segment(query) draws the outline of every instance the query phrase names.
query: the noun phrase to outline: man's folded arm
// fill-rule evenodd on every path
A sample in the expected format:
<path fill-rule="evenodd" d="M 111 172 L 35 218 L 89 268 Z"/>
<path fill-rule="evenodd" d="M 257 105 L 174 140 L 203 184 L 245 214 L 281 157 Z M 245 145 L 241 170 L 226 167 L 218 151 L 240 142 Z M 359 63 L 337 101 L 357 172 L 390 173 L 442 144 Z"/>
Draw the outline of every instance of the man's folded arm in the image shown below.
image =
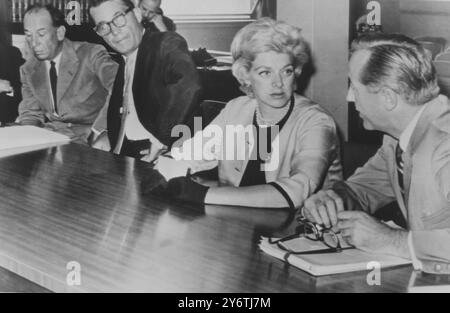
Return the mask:
<path fill-rule="evenodd" d="M 396 200 L 396 198 L 387 168 L 386 147 L 385 141 L 389 139 L 385 139 L 382 146 L 374 156 L 369 159 L 363 167 L 357 169 L 353 175 L 344 182 L 338 182 L 333 186 L 333 190 L 343 198 L 346 210 L 362 210 L 368 213 L 373 214 L 380 208 Z"/>

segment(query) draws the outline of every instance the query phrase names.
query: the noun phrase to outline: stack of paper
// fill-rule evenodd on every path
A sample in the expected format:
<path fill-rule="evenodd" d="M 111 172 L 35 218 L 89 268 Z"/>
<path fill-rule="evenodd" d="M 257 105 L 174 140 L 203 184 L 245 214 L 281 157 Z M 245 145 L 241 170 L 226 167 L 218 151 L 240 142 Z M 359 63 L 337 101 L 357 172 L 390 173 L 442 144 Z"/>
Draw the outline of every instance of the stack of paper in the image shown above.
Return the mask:
<path fill-rule="evenodd" d="M 7 127 L 0 128 L 0 157 L 2 157 L 46 148 L 63 144 L 70 142 L 70 138 L 67 136 L 41 128 L 33 126 L 13 126 Z"/>
<path fill-rule="evenodd" d="M 450 275 L 437 275 L 414 271 L 412 273 L 408 288 L 408 293 L 450 293 Z"/>
<path fill-rule="evenodd" d="M 268 238 L 262 237 L 261 241 L 259 245 L 260 249 L 266 253 L 284 261 L 313 275 L 317 276 L 364 270 L 370 270 L 374 264 L 379 264 L 381 268 L 389 267 L 412 263 L 408 260 L 392 256 L 367 253 L 358 249 L 350 249 L 339 252 L 319 254 L 303 255 L 288 254 L 285 250 L 281 249 L 275 244 L 271 244 Z M 322 242 L 314 241 L 302 237 L 283 242 L 283 245 L 293 251 L 307 251 L 318 250 L 327 248 Z"/>

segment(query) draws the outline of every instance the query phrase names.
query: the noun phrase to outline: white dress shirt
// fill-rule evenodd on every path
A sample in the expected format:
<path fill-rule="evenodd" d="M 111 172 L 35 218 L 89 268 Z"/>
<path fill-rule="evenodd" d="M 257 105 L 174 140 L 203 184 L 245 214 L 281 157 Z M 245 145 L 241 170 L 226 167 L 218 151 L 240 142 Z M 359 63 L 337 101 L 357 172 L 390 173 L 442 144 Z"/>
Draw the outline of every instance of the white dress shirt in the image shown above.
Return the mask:
<path fill-rule="evenodd" d="M 400 148 L 405 152 L 407 148 L 415 128 L 425 108 L 425 105 L 422 105 L 421 109 L 419 110 L 402 133 L 399 138 L 399 142 Z"/>
<path fill-rule="evenodd" d="M 125 125 L 121 126 L 125 128 L 125 133 L 126 137 L 130 140 L 142 140 L 149 139 L 151 143 L 160 149 L 165 146 L 155 137 L 151 133 L 146 130 L 139 120 L 138 117 L 135 106 L 132 88 L 134 78 L 136 61 L 138 49 L 136 50 L 126 57 L 125 58 L 125 66 L 124 101 L 128 101 L 124 107 L 124 111 L 123 114 L 127 114 L 125 121 Z"/>
<path fill-rule="evenodd" d="M 47 75 L 49 83 L 50 81 L 50 76 L 49 72 L 51 67 L 51 61 L 53 61 L 55 63 L 56 73 L 58 78 L 59 76 L 59 69 L 61 61 L 62 53 L 61 51 L 53 60 L 47 60 L 46 59 L 45 63 L 47 70 Z M 56 112 L 56 108 L 55 105 L 51 88 L 51 84 L 49 84 L 50 86 L 50 97 L 52 104 L 53 110 L 53 114 L 58 115 Z"/>

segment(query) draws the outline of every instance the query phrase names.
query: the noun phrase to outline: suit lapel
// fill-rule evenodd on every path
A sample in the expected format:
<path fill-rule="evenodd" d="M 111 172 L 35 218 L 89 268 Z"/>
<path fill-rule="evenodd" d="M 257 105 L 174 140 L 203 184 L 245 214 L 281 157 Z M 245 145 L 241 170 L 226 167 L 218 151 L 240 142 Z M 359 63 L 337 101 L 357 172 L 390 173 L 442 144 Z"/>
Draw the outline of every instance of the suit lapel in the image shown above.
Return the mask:
<path fill-rule="evenodd" d="M 68 89 L 76 73 L 79 66 L 79 61 L 74 49 L 72 45 L 69 41 L 65 40 L 63 46 L 60 66 L 59 67 L 57 89 L 57 100 L 58 106 L 61 100 Z"/>
<path fill-rule="evenodd" d="M 150 120 L 152 124 L 156 116 L 155 111 L 158 112 L 157 104 L 152 101 L 148 95 L 153 92 L 147 90 L 153 86 L 152 78 L 154 74 L 156 62 L 160 59 L 157 56 L 157 47 L 161 46 L 160 42 L 155 41 L 156 36 L 150 36 L 150 33 L 146 32 L 138 48 L 135 65 L 135 69 L 132 88 L 135 108 L 140 122 L 145 126 Z M 151 39 L 146 39 L 147 36 Z M 162 76 L 160 79 L 164 79 Z"/>
<path fill-rule="evenodd" d="M 245 128 L 243 134 L 238 134 L 236 138 L 245 138 L 245 146 L 243 151 L 238 147 L 234 146 L 237 148 L 237 152 L 243 153 L 243 155 L 238 156 L 237 162 L 239 162 L 238 167 L 240 167 L 240 172 L 242 176 L 246 169 L 251 156 L 257 156 L 252 154 L 259 152 L 253 150 L 257 148 L 256 136 L 256 132 L 255 134 L 256 129 L 253 124 L 254 113 L 256 109 L 257 103 L 254 98 L 250 107 L 249 105 L 249 113 L 246 118 L 242 125 L 247 125 L 251 126 L 252 132 L 249 136 L 245 136 Z M 239 145 L 239 142 L 236 143 Z"/>
<path fill-rule="evenodd" d="M 240 168 L 240 171 L 242 175 L 243 175 L 250 159 L 250 156 L 253 156 L 253 153 L 257 153 L 258 152 L 253 150 L 256 148 L 256 143 L 255 141 L 256 135 L 252 130 L 252 134 L 247 138 L 247 136 L 243 137 L 244 134 L 240 134 L 236 137 L 239 138 L 245 138 L 245 146 L 243 151 L 237 147 L 237 153 L 241 152 L 243 154 L 241 155 L 237 155 L 237 160 L 238 164 L 237 168 Z M 239 141 L 237 144 L 239 145 Z"/>
<path fill-rule="evenodd" d="M 34 90 L 34 95 L 38 100 L 46 109 L 46 111 L 51 112 L 53 111 L 52 104 L 50 86 L 49 78 L 47 72 L 47 68 L 45 62 L 36 60 L 35 59 L 34 63 L 30 64 L 28 70 L 31 82 L 31 86 Z"/>
<path fill-rule="evenodd" d="M 142 44 L 138 47 L 136 58 L 134 75 L 132 83 L 132 90 L 134 98 L 135 106 L 136 110 L 138 110 L 138 105 L 140 111 L 140 102 L 138 96 L 139 98 L 139 92 L 141 92 L 142 82 L 146 81 L 144 77 L 143 76 L 146 71 L 139 70 L 143 68 L 147 69 L 147 67 L 145 63 L 145 53 L 143 53 L 143 49 Z M 153 68 L 150 68 L 149 72 L 151 72 Z M 139 113 L 138 116 L 139 118 Z"/>
<path fill-rule="evenodd" d="M 426 104 L 426 106 L 420 117 L 414 130 L 407 148 L 404 157 L 404 183 L 406 204 L 408 208 L 408 201 L 410 192 L 412 172 L 413 168 L 413 158 L 414 154 L 426 133 L 429 127 L 435 116 L 435 112 L 432 108 L 440 106 L 436 103 L 440 98 L 439 96 L 438 98 Z"/>
<path fill-rule="evenodd" d="M 119 153 L 121 148 L 121 142 L 119 143 L 120 138 L 119 137 L 123 122 L 122 121 L 124 114 L 121 114 L 121 109 L 123 105 L 124 77 L 125 62 L 120 55 L 119 61 L 119 67 L 116 76 L 111 94 L 110 100 L 108 108 L 107 119 L 108 134 L 111 143 L 111 147 L 116 147 L 120 144 Z"/>

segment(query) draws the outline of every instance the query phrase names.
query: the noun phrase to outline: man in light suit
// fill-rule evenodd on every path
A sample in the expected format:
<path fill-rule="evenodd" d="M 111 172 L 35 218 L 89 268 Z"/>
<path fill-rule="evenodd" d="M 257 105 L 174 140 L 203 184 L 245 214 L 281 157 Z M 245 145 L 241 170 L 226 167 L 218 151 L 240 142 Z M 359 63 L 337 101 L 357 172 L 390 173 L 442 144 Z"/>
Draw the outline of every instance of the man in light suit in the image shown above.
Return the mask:
<path fill-rule="evenodd" d="M 22 91 L 23 99 L 19 106 L 19 124 L 28 125 L 44 126 L 52 130 L 69 135 L 75 142 L 86 143 L 92 128 L 94 133 L 100 133 L 106 129 L 106 103 L 108 94 L 114 81 L 118 66 L 111 58 L 103 46 L 82 42 L 73 42 L 65 38 L 64 14 L 50 5 L 36 5 L 29 7 L 24 16 L 24 29 L 27 42 L 34 55 L 28 60 L 21 69 Z"/>
<path fill-rule="evenodd" d="M 177 138 L 172 137 L 171 133 L 174 126 L 188 122 L 198 105 L 201 90 L 199 76 L 189 52 L 185 39 L 174 32 L 145 32 L 138 19 L 141 15 L 139 9 L 135 8 L 131 0 L 95 0 L 91 2 L 90 13 L 96 25 L 96 31 L 110 46 L 124 57 L 124 64 L 120 66 L 114 85 L 108 111 L 107 137 L 109 140 L 112 152 L 144 160 L 150 162 L 156 159 L 158 155 L 170 147 Z"/>
<path fill-rule="evenodd" d="M 382 147 L 363 167 L 358 169 L 347 181 L 336 183 L 332 189 L 321 191 L 307 199 L 302 213 L 310 220 L 340 232 L 350 244 L 367 251 L 393 255 L 411 259 L 416 269 L 436 273 L 450 273 L 450 100 L 439 93 L 435 71 L 429 54 L 413 40 L 405 36 L 384 34 L 363 37 L 354 43 L 349 72 L 351 83 L 348 97 L 353 99 L 367 129 L 376 129 L 386 133 Z M 407 229 L 395 229 L 371 217 L 378 209 L 393 201 L 397 202 L 407 222 Z"/>

